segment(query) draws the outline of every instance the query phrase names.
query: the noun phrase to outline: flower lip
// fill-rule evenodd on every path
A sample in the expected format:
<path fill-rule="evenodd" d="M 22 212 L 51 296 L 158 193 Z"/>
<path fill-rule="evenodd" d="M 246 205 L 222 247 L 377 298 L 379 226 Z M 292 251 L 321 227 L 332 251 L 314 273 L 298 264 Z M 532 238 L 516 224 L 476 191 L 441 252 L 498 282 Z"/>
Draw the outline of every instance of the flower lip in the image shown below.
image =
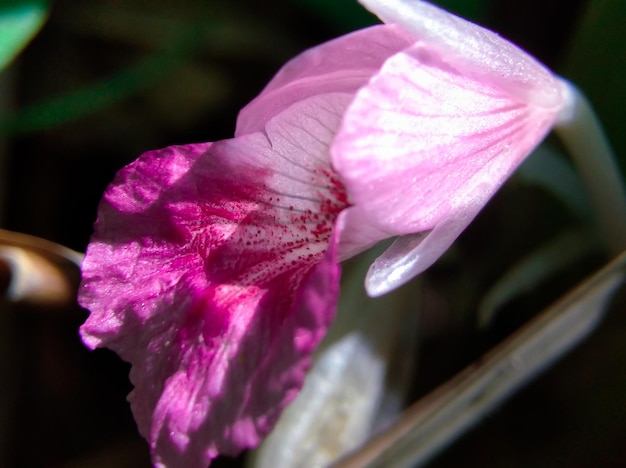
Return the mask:
<path fill-rule="evenodd" d="M 98 223 L 84 261 L 80 303 L 92 312 L 80 332 L 88 346 L 108 346 L 132 364 L 131 379 L 136 388 L 129 398 L 141 433 L 151 444 L 155 463 L 165 466 L 205 466 L 217 453 L 233 454 L 257 444 L 270 429 L 279 412 L 300 387 L 313 350 L 325 332 L 336 307 L 339 275 L 337 233 L 333 233 L 333 221 L 348 205 L 346 190 L 329 164 L 328 147 L 350 97 L 340 93 L 317 95 L 299 102 L 272 118 L 261 132 L 210 144 L 173 147 L 148 153 L 122 170 L 107 190 L 100 207 Z"/>

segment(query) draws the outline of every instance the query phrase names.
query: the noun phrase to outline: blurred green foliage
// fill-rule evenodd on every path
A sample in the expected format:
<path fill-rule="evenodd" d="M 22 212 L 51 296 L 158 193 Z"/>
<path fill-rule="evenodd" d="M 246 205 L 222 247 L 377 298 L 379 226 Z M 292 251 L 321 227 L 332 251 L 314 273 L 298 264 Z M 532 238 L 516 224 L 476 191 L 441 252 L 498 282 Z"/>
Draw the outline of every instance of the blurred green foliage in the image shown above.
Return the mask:
<path fill-rule="evenodd" d="M 0 69 L 6 67 L 32 38 L 42 26 L 47 15 L 48 5 L 48 0 L 5 0 L 0 5 Z"/>

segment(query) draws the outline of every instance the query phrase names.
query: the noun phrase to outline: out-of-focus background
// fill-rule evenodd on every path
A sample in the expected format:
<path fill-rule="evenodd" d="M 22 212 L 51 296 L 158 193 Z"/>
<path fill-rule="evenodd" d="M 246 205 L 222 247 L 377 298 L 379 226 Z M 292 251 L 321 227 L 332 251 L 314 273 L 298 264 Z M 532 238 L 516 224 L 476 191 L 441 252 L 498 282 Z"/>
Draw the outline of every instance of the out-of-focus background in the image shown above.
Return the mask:
<path fill-rule="evenodd" d="M 0 73 L 0 222 L 2 228 L 44 238 L 83 252 L 88 242 L 100 196 L 117 170 L 147 150 L 174 144 L 217 140 L 232 136 L 238 109 L 254 97 L 285 61 L 305 48 L 377 21 L 353 0 L 189 0 L 173 2 L 162 0 L 52 0 L 44 27 L 10 67 Z M 138 434 L 124 395 L 129 393 L 128 366 L 109 350 L 87 351 L 78 339 L 77 328 L 88 314 L 69 299 L 55 305 L 0 302 L 0 467 L 149 467 L 148 447 Z M 441 263 L 425 275 L 419 365 L 410 399 L 414 400 L 464 367 L 607 260 L 597 249 L 589 248 L 539 283 L 499 304 L 496 317 L 485 327 L 479 327 L 476 311 L 485 293 L 508 269 L 563 232 L 590 224 L 535 178 L 513 177 Z M 436 467 L 583 467 L 626 466 L 626 316 L 626 294 L 619 292 L 604 324 L 590 340 L 516 396 L 431 464 Z M 436 2 L 505 36 L 584 89 L 601 117 L 624 170 L 626 166 L 626 80 L 625 2 L 621 0 L 449 0 Z M 237 466 L 241 460 L 219 459 L 215 466 Z M 549 141 L 546 151 L 560 155 L 558 143 Z M 76 271 L 68 273 L 74 288 L 77 284 Z"/>

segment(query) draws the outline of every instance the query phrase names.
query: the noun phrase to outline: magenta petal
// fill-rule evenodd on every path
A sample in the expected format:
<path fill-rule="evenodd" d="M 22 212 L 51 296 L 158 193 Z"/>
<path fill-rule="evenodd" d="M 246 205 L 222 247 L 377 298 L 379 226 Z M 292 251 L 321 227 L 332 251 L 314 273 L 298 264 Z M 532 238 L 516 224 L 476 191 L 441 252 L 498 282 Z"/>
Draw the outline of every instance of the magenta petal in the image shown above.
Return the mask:
<path fill-rule="evenodd" d="M 286 272 L 265 290 L 250 291 L 242 302 L 241 293 L 227 300 L 239 302 L 232 307 L 254 310 L 253 316 L 240 317 L 247 323 L 230 323 L 228 331 L 219 338 L 219 345 L 206 342 L 207 327 L 210 323 L 199 318 L 174 333 L 179 341 L 170 343 L 166 336 L 152 338 L 173 351 L 161 356 L 153 356 L 148 349 L 143 359 L 151 362 L 151 371 L 158 371 L 173 361 L 181 362 L 175 372 L 167 378 L 160 398 L 155 408 L 149 436 L 158 466 L 206 466 L 218 453 L 237 454 L 242 448 L 255 447 L 273 426 L 283 407 L 294 398 L 310 365 L 310 354 L 324 335 L 334 313 L 338 294 L 339 269 L 334 240 L 323 258 L 306 276 L 294 295 L 290 287 L 291 277 L 299 272 Z M 129 397 L 135 413 L 139 414 L 145 406 L 144 396 L 151 391 L 154 377 L 133 366 L 132 378 L 137 387 Z"/>
<path fill-rule="evenodd" d="M 233 454 L 256 444 L 271 428 L 281 410 L 301 386 L 313 349 L 325 332 L 335 310 L 339 277 L 336 236 L 331 234 L 335 218 L 347 205 L 346 195 L 328 162 L 328 148 L 349 98 L 343 95 L 325 95 L 300 102 L 267 123 L 265 132 L 210 144 L 173 147 L 146 154 L 122 170 L 104 195 L 95 232 L 84 261 L 80 303 L 92 312 L 80 332 L 89 347 L 108 346 L 132 364 L 131 376 L 135 389 L 129 398 L 141 433 L 152 445 L 154 462 L 160 466 L 206 466 L 218 453 Z"/>

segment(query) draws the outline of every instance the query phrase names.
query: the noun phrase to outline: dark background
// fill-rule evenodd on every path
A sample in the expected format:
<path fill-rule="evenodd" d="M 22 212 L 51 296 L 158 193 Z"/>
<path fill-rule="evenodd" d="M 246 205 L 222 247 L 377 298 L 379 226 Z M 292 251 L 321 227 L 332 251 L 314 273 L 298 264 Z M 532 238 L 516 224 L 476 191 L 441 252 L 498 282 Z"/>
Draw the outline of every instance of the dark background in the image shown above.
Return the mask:
<path fill-rule="evenodd" d="M 0 226 L 37 236 L 85 251 L 100 196 L 117 170 L 147 150 L 168 145 L 230 138 L 239 108 L 255 96 L 283 62 L 305 48 L 376 21 L 352 0 L 180 1 L 57 0 L 51 3 L 49 18 L 43 29 L 0 80 L 10 99 L 0 122 L 5 167 L 0 183 L 4 196 Z M 77 329 L 87 313 L 70 302 L 62 306 L 5 305 L 1 351 L 3 360 L 0 467 L 149 467 L 148 447 L 137 433 L 125 396 L 130 390 L 127 366 L 108 350 L 87 351 L 78 340 Z M 433 462 L 432 466 L 549 467 L 626 466 L 624 431 L 626 423 L 626 344 L 625 294 L 621 291 L 605 323 L 591 339 L 522 392 Z M 450 256 L 426 275 L 425 305 L 419 367 L 412 398 L 416 398 L 464 367 L 605 261 L 600 254 L 585 255 L 572 268 L 506 305 L 487 330 L 477 328 L 475 310 L 482 293 L 511 265 L 565 227 L 579 223 L 546 189 L 524 187 L 514 178 L 492 202 L 460 240 Z M 499 32 L 581 86 L 598 110 L 624 168 L 626 159 L 625 100 L 626 46 L 623 42 L 626 7 L 622 0 L 447 1 L 439 3 Z M 229 466 L 240 461 L 221 460 L 215 466 Z"/>

